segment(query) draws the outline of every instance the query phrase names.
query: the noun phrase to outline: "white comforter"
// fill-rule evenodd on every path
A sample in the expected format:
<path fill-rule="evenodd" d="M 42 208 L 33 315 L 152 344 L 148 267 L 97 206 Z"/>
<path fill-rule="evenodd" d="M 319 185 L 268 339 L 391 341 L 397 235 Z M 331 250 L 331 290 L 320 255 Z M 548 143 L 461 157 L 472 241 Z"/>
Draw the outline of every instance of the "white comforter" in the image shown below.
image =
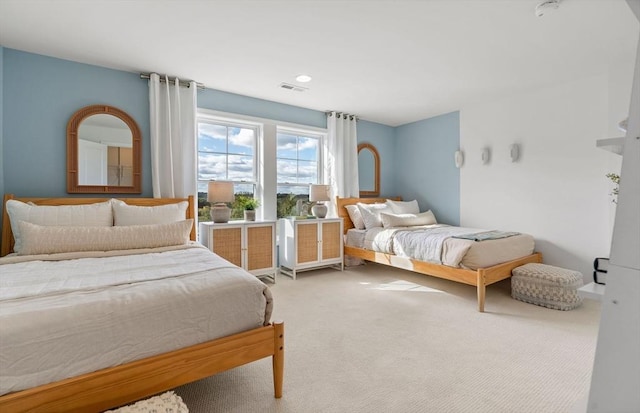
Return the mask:
<path fill-rule="evenodd" d="M 454 243 L 448 243 L 446 252 L 443 249 L 446 241 L 457 235 L 463 235 L 483 231 L 473 228 L 456 227 L 440 224 L 413 227 L 391 228 L 373 228 L 367 231 L 365 247 L 377 251 L 436 264 L 444 264 L 453 267 L 458 267 L 463 258 L 473 243 L 466 240 L 458 240 Z"/>
<path fill-rule="evenodd" d="M 507 254 L 496 254 L 492 251 L 490 255 L 495 255 L 497 260 L 487 262 L 480 265 L 463 265 L 463 260 L 471 248 L 480 243 L 471 240 L 454 238 L 457 236 L 487 231 L 480 229 L 450 226 L 441 224 L 423 226 L 394 228 L 372 228 L 368 230 L 365 236 L 364 248 L 399 256 L 437 264 L 442 264 L 453 267 L 463 267 L 478 268 L 479 266 L 492 265 L 529 254 L 533 251 L 533 240 L 531 236 L 522 233 L 512 239 L 517 242 L 518 248 L 507 251 Z M 482 244 L 489 246 L 493 243 L 503 245 L 506 239 L 483 241 Z M 520 246 L 523 238 L 526 245 Z"/>
<path fill-rule="evenodd" d="M 0 260 L 0 394 L 24 389 L 113 366 L 262 326 L 268 323 L 272 306 L 271 294 L 267 287 L 253 275 L 231 264 L 197 244 L 181 247 L 104 253 L 62 254 L 33 257 L 7 257 Z"/>

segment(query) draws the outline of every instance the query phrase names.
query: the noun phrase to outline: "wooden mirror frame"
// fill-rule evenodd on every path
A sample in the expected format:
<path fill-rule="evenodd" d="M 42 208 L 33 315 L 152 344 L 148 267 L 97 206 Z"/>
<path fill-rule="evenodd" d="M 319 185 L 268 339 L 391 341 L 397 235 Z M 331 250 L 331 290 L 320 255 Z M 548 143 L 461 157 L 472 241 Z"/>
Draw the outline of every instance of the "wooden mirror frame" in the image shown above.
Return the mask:
<path fill-rule="evenodd" d="M 379 196 L 380 190 L 380 157 L 376 147 L 369 143 L 362 143 L 357 146 L 358 155 L 363 150 L 367 149 L 371 151 L 374 159 L 374 191 L 359 191 L 360 197 L 373 196 Z"/>
<path fill-rule="evenodd" d="M 141 166 L 142 162 L 141 143 L 141 133 L 139 127 L 132 117 L 125 112 L 117 108 L 106 105 L 91 105 L 83 108 L 74 113 L 67 125 L 67 193 L 128 193 L 139 194 L 142 192 L 141 178 Z M 79 176 L 78 171 L 79 167 L 78 154 L 78 129 L 82 121 L 88 117 L 97 114 L 107 114 L 112 115 L 122 120 L 129 128 L 132 134 L 132 155 L 133 167 L 132 186 L 96 185 L 79 185 Z"/>

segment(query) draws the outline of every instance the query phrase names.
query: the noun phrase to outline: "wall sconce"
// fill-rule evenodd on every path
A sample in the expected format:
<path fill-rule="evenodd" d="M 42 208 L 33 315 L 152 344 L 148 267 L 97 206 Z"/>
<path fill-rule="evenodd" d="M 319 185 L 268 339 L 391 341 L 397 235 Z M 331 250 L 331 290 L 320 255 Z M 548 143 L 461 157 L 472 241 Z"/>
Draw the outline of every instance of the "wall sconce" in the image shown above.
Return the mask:
<path fill-rule="evenodd" d="M 515 162 L 519 159 L 520 153 L 520 149 L 518 144 L 513 144 L 509 146 L 511 162 Z"/>
<path fill-rule="evenodd" d="M 454 153 L 454 156 L 455 166 L 460 169 L 464 162 L 464 155 L 462 151 L 459 150 Z"/>
<path fill-rule="evenodd" d="M 481 156 L 482 164 L 488 164 L 490 160 L 490 149 L 488 148 L 483 148 L 482 151 Z"/>
<path fill-rule="evenodd" d="M 226 204 L 235 200 L 234 186 L 233 182 L 227 181 L 211 181 L 208 183 L 207 200 L 214 203 L 211 207 L 210 212 L 212 221 L 215 223 L 227 223 L 230 219 L 231 211 Z"/>

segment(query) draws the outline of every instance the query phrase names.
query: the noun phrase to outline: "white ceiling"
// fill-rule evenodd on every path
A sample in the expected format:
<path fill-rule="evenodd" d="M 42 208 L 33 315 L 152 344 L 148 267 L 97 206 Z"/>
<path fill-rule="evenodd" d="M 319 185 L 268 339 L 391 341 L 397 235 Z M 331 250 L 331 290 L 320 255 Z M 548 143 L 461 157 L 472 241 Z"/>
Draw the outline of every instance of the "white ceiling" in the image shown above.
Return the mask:
<path fill-rule="evenodd" d="M 0 0 L 0 44 L 5 47 L 133 72 L 156 72 L 204 83 L 206 87 L 322 111 L 333 110 L 351 113 L 367 120 L 395 126 L 459 109 L 463 105 L 603 73 L 634 55 L 638 35 L 638 23 L 624 0 L 563 0 L 559 9 L 537 18 L 533 9 L 543 0 L 288 1 L 138 0 L 120 1 L 98 0 Z M 314 78 L 304 93 L 279 89 L 281 81 L 296 84 L 295 76 L 304 72 Z"/>

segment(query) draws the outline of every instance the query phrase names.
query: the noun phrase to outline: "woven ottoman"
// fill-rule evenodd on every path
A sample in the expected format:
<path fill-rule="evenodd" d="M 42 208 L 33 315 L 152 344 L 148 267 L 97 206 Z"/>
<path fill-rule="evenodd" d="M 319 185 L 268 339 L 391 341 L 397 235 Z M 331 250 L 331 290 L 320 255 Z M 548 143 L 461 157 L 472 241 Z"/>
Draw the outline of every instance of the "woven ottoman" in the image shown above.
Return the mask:
<path fill-rule="evenodd" d="M 583 276 L 580 272 L 538 263 L 529 263 L 512 270 L 511 286 L 513 298 L 521 301 L 553 309 L 566 311 L 578 307 L 582 302 L 582 297 L 578 295 L 577 289 L 583 285 Z"/>

